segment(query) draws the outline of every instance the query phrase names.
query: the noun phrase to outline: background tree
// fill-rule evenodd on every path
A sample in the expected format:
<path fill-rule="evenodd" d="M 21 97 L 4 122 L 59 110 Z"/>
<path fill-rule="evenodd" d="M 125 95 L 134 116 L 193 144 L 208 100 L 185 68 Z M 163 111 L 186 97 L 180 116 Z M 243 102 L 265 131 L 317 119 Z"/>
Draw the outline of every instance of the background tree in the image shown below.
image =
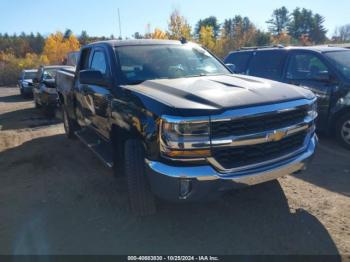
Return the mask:
<path fill-rule="evenodd" d="M 73 33 L 71 29 L 66 29 L 65 33 L 64 31 L 64 37 L 63 35 L 64 39 L 69 39 L 69 38 Z"/>
<path fill-rule="evenodd" d="M 312 25 L 310 35 L 310 37 L 315 44 L 320 44 L 324 43 L 327 39 L 326 35 L 327 33 L 327 31 L 324 26 L 325 18 L 322 16 L 318 14 L 315 14 L 313 17 Z"/>
<path fill-rule="evenodd" d="M 276 9 L 273 12 L 270 20 L 266 21 L 269 25 L 270 23 L 269 30 L 273 35 L 279 35 L 283 32 L 286 32 L 290 20 L 289 13 L 288 9 L 287 8 L 283 6 L 283 7 Z"/>
<path fill-rule="evenodd" d="M 254 42 L 256 46 L 265 46 L 270 45 L 272 41 L 271 38 L 271 34 L 269 32 L 265 32 L 260 30 L 257 30 L 255 33 L 254 39 L 253 43 Z"/>
<path fill-rule="evenodd" d="M 283 32 L 278 35 L 273 35 L 271 38 L 271 43 L 275 45 L 279 45 L 280 44 L 286 46 L 290 45 L 292 42 L 292 38 L 287 32 Z"/>
<path fill-rule="evenodd" d="M 212 29 L 214 38 L 217 39 L 218 36 L 220 32 L 220 25 L 218 22 L 217 18 L 215 16 L 211 16 L 204 19 L 200 19 L 197 23 L 195 28 L 195 32 L 194 32 L 196 37 L 199 38 L 200 30 L 204 27 L 210 26 Z"/>
<path fill-rule="evenodd" d="M 350 24 L 347 24 L 336 28 L 335 32 L 333 36 L 333 40 L 340 43 L 349 42 L 350 42 Z"/>
<path fill-rule="evenodd" d="M 188 40 L 192 39 L 191 32 L 191 27 L 183 16 L 181 16 L 179 11 L 176 9 L 171 13 L 170 18 L 170 20 L 168 24 L 168 34 L 170 39 L 174 39 L 178 40 L 182 37 L 184 37 Z"/>
<path fill-rule="evenodd" d="M 291 36 L 296 39 L 298 39 L 303 35 L 309 35 L 310 31 L 311 31 L 313 19 L 312 16 L 312 11 L 310 10 L 297 8 L 292 12 L 291 16 L 291 20 L 288 26 L 288 31 Z"/>
<path fill-rule="evenodd" d="M 202 26 L 199 33 L 199 43 L 206 48 L 207 48 L 212 51 L 215 51 L 215 46 L 216 42 L 215 39 L 215 35 L 213 27 L 209 26 Z"/>
<path fill-rule="evenodd" d="M 47 56 L 48 59 L 51 64 L 61 64 L 64 60 L 68 52 L 75 51 L 79 50 L 80 46 L 78 39 L 72 34 L 70 35 L 68 39 L 65 39 L 63 34 L 60 32 L 56 32 L 55 34 L 51 34 L 47 39 L 45 43 L 43 54 Z"/>
<path fill-rule="evenodd" d="M 133 38 L 138 39 L 142 39 L 145 37 L 138 32 L 136 32 L 133 34 Z"/>
<path fill-rule="evenodd" d="M 81 46 L 83 46 L 89 43 L 90 41 L 89 42 L 89 37 L 86 31 L 84 30 L 83 30 L 80 35 L 78 39 L 79 41 Z"/>
<path fill-rule="evenodd" d="M 158 28 L 155 28 L 154 32 L 151 34 L 151 38 L 154 39 L 168 39 L 168 37 L 166 33 L 167 32 L 165 32 Z"/>

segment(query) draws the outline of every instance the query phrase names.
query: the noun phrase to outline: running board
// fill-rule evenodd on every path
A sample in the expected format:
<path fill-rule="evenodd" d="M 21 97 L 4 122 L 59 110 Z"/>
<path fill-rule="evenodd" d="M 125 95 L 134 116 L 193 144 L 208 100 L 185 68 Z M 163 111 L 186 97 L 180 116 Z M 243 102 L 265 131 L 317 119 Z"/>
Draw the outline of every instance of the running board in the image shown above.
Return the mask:
<path fill-rule="evenodd" d="M 75 134 L 79 139 L 81 141 L 89 148 L 90 148 L 92 152 L 96 154 L 97 156 L 107 167 L 112 168 L 113 166 L 113 153 L 111 145 L 107 142 L 101 138 L 93 131 L 88 128 L 86 128 L 79 131 L 75 132 Z"/>

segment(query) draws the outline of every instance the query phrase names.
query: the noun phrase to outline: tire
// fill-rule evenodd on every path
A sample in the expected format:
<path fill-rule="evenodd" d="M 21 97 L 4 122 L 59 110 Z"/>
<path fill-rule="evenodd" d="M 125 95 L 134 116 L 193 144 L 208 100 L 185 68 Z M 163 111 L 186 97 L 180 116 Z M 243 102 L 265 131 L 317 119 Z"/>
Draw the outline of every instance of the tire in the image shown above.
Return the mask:
<path fill-rule="evenodd" d="M 156 207 L 154 195 L 152 193 L 145 172 L 145 161 L 144 163 L 145 156 L 144 149 L 140 141 L 136 139 L 130 139 L 125 142 L 125 152 L 124 150 L 125 158 L 125 164 L 124 168 L 127 182 L 127 187 L 128 191 L 129 201 L 131 212 L 138 216 L 146 216 L 154 214 L 156 211 Z"/>
<path fill-rule="evenodd" d="M 113 143 L 113 173 L 116 178 L 122 177 L 124 174 L 124 158 L 123 153 L 121 153 L 119 152 L 123 150 L 119 150 L 120 145 L 117 145 Z"/>
<path fill-rule="evenodd" d="M 67 138 L 72 139 L 76 139 L 75 132 L 79 130 L 80 128 L 77 122 L 71 119 L 68 115 L 66 107 L 63 104 L 62 108 L 63 114 L 63 119 L 64 127 Z"/>
<path fill-rule="evenodd" d="M 350 113 L 348 113 L 343 116 L 339 118 L 336 124 L 336 137 L 339 144 L 346 148 L 350 150 Z"/>

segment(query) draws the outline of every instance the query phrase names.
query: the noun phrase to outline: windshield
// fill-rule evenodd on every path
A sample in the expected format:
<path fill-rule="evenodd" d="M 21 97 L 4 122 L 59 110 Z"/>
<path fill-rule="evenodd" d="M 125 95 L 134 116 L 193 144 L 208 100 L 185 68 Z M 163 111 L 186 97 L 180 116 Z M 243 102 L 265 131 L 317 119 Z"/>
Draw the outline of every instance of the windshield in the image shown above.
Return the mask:
<path fill-rule="evenodd" d="M 135 84 L 140 83 L 146 80 L 159 79 L 168 79 L 209 75 L 228 74 L 230 73 L 220 62 L 206 51 L 200 47 L 188 44 L 189 45 L 156 45 L 134 46 L 125 46 L 116 48 L 116 53 L 119 59 L 120 67 L 126 84 Z"/>
<path fill-rule="evenodd" d="M 24 75 L 24 79 L 34 79 L 36 76 L 37 72 L 25 72 Z"/>
<path fill-rule="evenodd" d="M 325 54 L 336 67 L 343 75 L 345 77 L 349 80 L 350 80 L 350 51 L 349 51 L 345 50 L 347 51 L 343 51 L 329 52 L 325 53 Z"/>

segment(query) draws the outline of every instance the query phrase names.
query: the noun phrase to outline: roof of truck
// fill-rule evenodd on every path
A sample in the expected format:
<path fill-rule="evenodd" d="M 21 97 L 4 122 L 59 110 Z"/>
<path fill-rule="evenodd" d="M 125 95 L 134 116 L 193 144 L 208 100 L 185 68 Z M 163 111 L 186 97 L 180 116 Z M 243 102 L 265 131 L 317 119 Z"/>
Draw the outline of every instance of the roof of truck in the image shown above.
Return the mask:
<path fill-rule="evenodd" d="M 146 39 L 137 39 L 133 40 L 112 40 L 95 42 L 87 45 L 87 46 L 99 44 L 106 44 L 115 47 L 122 46 L 141 45 L 162 45 L 167 44 L 176 45 L 180 45 L 183 43 L 179 40 L 164 40 Z"/>
<path fill-rule="evenodd" d="M 241 52 L 250 51 L 248 52 L 255 51 L 264 51 L 279 50 L 283 51 L 294 50 L 307 50 L 324 53 L 323 52 L 343 51 L 348 50 L 348 49 L 340 47 L 331 46 L 327 45 L 320 45 L 318 46 L 291 46 L 283 47 L 285 46 L 281 46 L 253 47 L 247 47 L 234 51 L 233 51 L 229 53 Z"/>

